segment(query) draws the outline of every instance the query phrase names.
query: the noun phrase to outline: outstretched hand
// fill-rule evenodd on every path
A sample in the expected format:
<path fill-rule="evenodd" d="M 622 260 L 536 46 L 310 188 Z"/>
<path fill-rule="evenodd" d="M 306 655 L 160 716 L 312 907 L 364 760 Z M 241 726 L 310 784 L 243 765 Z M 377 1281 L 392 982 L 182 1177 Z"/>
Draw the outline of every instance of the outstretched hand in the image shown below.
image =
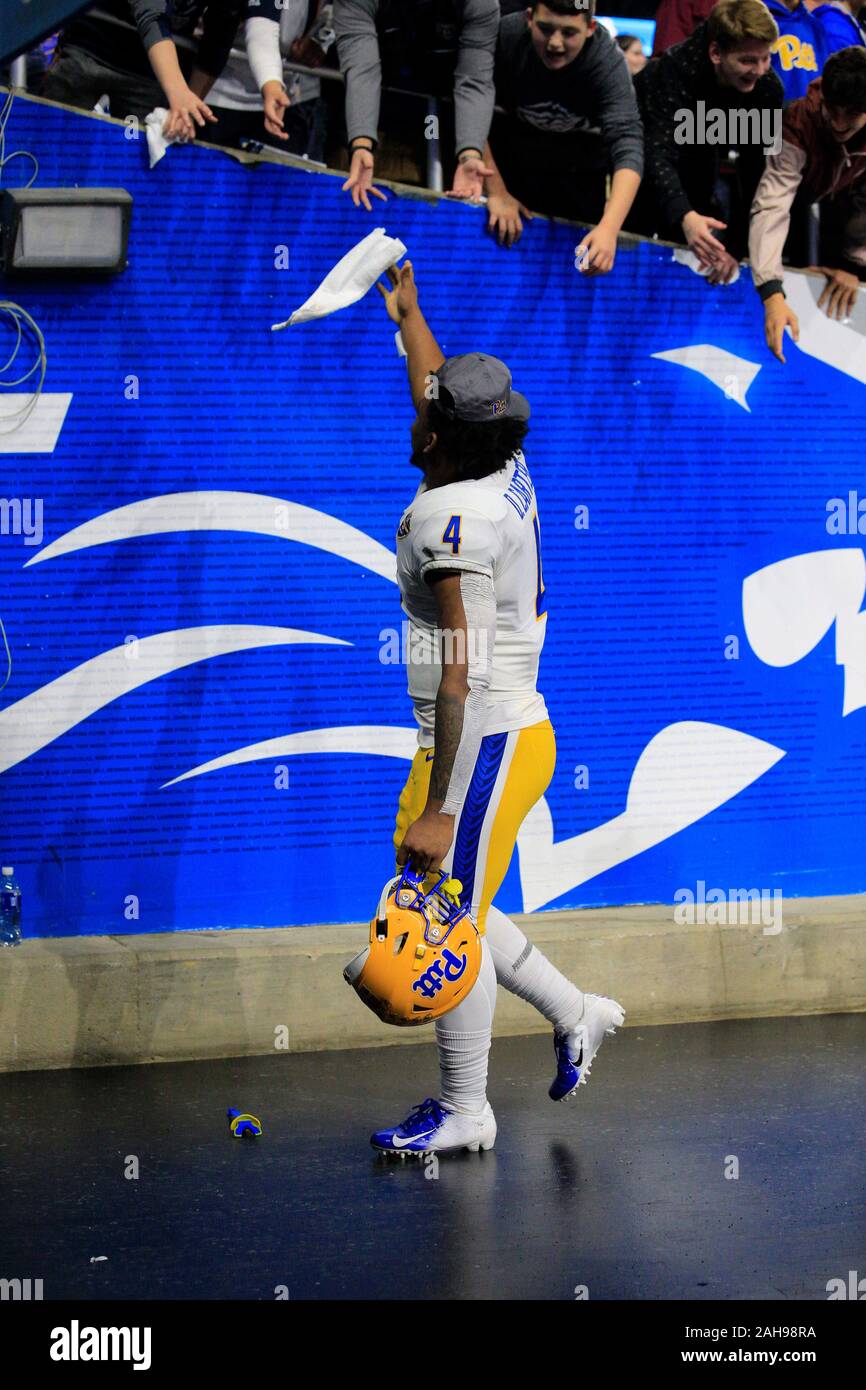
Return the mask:
<path fill-rule="evenodd" d="M 162 132 L 165 139 L 174 139 L 184 142 L 196 139 L 196 126 L 204 128 L 207 122 L 216 123 L 218 119 L 206 102 L 192 91 L 185 82 L 180 89 L 169 96 L 169 108 Z"/>
<path fill-rule="evenodd" d="M 585 277 L 609 273 L 615 262 L 617 247 L 617 232 L 610 229 L 603 221 L 590 230 L 575 250 L 575 266 Z"/>
<path fill-rule="evenodd" d="M 474 202 L 480 200 L 483 195 L 485 178 L 492 177 L 496 170 L 486 165 L 481 155 L 465 159 L 456 166 L 452 188 L 447 196 L 452 198 Z"/>
<path fill-rule="evenodd" d="M 782 363 L 786 361 L 783 350 L 785 328 L 789 330 L 795 343 L 799 341 L 799 324 L 797 316 L 787 303 L 782 293 L 776 293 L 768 297 L 764 302 L 765 318 L 765 333 L 767 345 L 775 357 Z"/>
<path fill-rule="evenodd" d="M 818 302 L 818 306 L 829 318 L 844 322 L 849 318 L 857 305 L 860 283 L 858 276 L 837 268 L 817 266 L 808 268 L 825 275 L 826 283 Z"/>
<path fill-rule="evenodd" d="M 732 282 L 738 270 L 738 263 L 735 257 L 726 252 L 724 256 L 719 258 L 706 275 L 707 283 L 715 285 L 725 285 Z"/>
<path fill-rule="evenodd" d="M 681 225 L 690 249 L 697 257 L 702 266 L 711 267 L 724 258 L 726 251 L 724 244 L 713 234 L 726 229 L 726 224 L 717 219 L 699 214 L 692 209 L 683 217 Z"/>
<path fill-rule="evenodd" d="M 289 137 L 284 128 L 284 112 L 290 105 L 290 99 L 282 83 L 273 80 L 265 82 L 262 90 L 264 126 L 268 133 L 282 140 L 287 141 Z"/>
<path fill-rule="evenodd" d="M 341 191 L 350 191 L 355 207 L 362 206 L 368 211 L 372 211 L 372 206 L 369 199 L 371 195 L 383 201 L 388 201 L 386 195 L 373 186 L 374 166 L 374 157 L 371 151 L 364 148 L 357 148 L 352 154 L 349 176 L 342 186 Z"/>
<path fill-rule="evenodd" d="M 525 205 L 506 191 L 505 193 L 489 195 L 487 200 L 488 230 L 491 235 L 495 236 L 501 246 L 512 247 L 520 238 L 523 231 L 523 218 L 530 220 L 535 216 Z"/>
<path fill-rule="evenodd" d="M 393 322 L 399 326 L 404 318 L 414 309 L 418 307 L 417 287 L 414 280 L 414 270 L 411 262 L 407 259 L 400 268 L 393 264 L 386 272 L 390 288 L 386 288 L 382 283 L 377 281 L 377 287 L 385 302 L 386 311 Z"/>

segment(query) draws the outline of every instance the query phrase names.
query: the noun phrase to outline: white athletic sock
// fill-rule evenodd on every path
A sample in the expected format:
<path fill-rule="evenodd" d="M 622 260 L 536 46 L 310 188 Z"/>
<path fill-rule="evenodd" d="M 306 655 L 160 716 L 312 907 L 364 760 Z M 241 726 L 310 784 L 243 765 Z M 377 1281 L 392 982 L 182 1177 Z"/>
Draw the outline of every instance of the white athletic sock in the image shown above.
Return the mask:
<path fill-rule="evenodd" d="M 489 1029 L 468 1033 L 454 1033 L 436 1028 L 441 1080 L 440 1102 L 450 1110 L 475 1116 L 483 1111 L 486 1101 L 486 1085 L 491 1034 Z"/>
<path fill-rule="evenodd" d="M 512 993 L 530 1003 L 557 1028 L 569 1031 L 578 1024 L 584 1012 L 584 996 L 527 938 L 517 925 L 496 907 L 488 908 L 486 927 L 486 939 L 490 945 L 497 981 Z"/>
<path fill-rule="evenodd" d="M 486 939 L 482 942 L 482 959 L 479 977 L 464 1001 L 435 1024 L 441 1077 L 441 1101 L 449 1109 L 463 1113 L 476 1115 L 483 1111 L 486 1101 L 486 1080 L 497 983 L 491 951 Z"/>

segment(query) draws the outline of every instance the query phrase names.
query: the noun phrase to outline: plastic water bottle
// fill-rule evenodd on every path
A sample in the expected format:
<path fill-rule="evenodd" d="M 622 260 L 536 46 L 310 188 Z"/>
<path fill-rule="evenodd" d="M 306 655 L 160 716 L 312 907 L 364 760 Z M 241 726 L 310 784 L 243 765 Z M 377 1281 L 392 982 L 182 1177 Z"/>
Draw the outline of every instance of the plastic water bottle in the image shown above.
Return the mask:
<path fill-rule="evenodd" d="M 0 946 L 15 946 L 21 941 L 21 890 L 14 878 L 14 869 L 10 867 L 0 867 Z"/>

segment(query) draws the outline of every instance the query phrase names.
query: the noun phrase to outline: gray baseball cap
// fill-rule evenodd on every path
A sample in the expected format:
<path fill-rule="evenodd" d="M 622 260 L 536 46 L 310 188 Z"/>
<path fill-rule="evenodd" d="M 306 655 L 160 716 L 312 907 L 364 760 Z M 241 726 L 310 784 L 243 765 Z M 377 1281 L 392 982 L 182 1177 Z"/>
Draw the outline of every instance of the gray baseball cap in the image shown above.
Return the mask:
<path fill-rule="evenodd" d="M 436 397 L 436 404 L 449 418 L 470 422 L 488 422 L 502 417 L 526 421 L 531 414 L 528 399 L 511 388 L 511 373 L 505 363 L 494 357 L 480 353 L 470 353 L 447 359 L 434 375 L 451 400 Z"/>

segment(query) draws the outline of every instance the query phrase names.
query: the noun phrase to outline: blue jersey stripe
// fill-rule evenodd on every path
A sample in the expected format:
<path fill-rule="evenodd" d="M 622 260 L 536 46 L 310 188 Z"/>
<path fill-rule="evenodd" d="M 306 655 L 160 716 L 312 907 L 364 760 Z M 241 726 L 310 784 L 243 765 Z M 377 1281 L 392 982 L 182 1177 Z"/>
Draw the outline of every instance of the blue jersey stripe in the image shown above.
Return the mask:
<path fill-rule="evenodd" d="M 463 885 L 461 903 L 470 907 L 481 831 L 504 754 L 508 733 L 485 736 L 482 740 L 472 777 L 461 813 L 456 836 L 452 873 Z"/>

